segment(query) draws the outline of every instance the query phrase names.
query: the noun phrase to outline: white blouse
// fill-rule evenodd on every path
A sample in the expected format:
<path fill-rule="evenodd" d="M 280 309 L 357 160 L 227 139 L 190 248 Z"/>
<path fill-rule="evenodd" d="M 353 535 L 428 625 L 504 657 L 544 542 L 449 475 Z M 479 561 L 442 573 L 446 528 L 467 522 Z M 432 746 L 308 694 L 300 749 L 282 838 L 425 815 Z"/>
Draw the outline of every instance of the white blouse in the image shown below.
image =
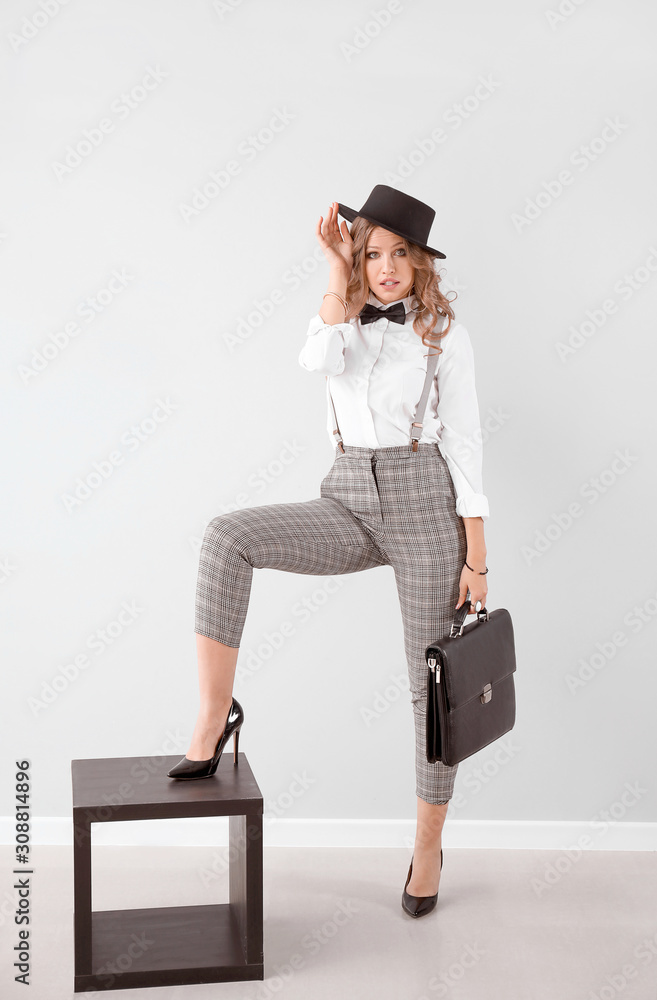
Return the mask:
<path fill-rule="evenodd" d="M 318 313 L 310 321 L 306 339 L 298 359 L 302 369 L 326 375 L 327 426 L 332 448 L 336 445 L 329 387 L 344 444 L 372 448 L 410 444 L 411 426 L 424 383 L 429 349 L 412 327 L 417 301 L 412 295 L 402 299 L 407 314 L 406 323 L 401 324 L 382 318 L 361 326 L 358 316 L 345 323 L 326 324 Z M 482 438 L 475 382 L 474 354 L 468 332 L 463 324 L 454 321 L 448 333 L 440 342 L 441 349 L 425 412 L 420 442 L 436 442 L 448 466 L 457 494 L 456 513 L 462 517 L 489 517 L 489 504 L 482 487 Z M 379 308 L 394 304 L 382 302 L 370 291 L 368 301 Z"/>

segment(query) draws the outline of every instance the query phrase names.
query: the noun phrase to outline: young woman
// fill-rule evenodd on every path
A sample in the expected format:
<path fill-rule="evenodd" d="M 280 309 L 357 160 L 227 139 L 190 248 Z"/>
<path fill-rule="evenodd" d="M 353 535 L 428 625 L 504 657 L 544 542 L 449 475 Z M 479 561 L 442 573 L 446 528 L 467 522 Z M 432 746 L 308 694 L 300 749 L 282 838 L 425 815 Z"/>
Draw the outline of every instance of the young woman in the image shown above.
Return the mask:
<path fill-rule="evenodd" d="M 401 608 L 415 732 L 417 823 L 414 852 L 402 897 L 402 908 L 412 916 L 422 916 L 435 907 L 442 864 L 441 835 L 458 768 L 426 761 L 426 646 L 448 633 L 455 610 L 469 597 L 470 615 L 487 602 L 484 520 L 489 516 L 487 499 L 482 490 L 482 446 L 472 347 L 466 327 L 456 321 L 449 299 L 442 293 L 434 260 L 447 256 L 426 244 L 435 213 L 428 205 L 386 185 L 377 185 L 359 212 L 334 202 L 317 224 L 316 235 L 331 270 L 320 312 L 312 318 L 298 361 L 303 368 L 326 376 L 329 437 L 336 445 L 333 465 L 320 484 L 320 497 L 306 502 L 252 507 L 215 517 L 207 526 L 201 548 L 196 598 L 196 630 L 201 706 L 188 753 L 168 774 L 174 778 L 198 778 L 213 775 L 225 745 L 234 736 L 234 764 L 244 715 L 232 692 L 237 657 L 248 606 L 253 568 L 273 568 L 313 575 L 334 575 L 393 565 Z M 427 369 L 429 354 L 438 354 L 434 376 Z M 353 223 L 350 233 L 345 220 L 338 225 L 338 213 Z"/>

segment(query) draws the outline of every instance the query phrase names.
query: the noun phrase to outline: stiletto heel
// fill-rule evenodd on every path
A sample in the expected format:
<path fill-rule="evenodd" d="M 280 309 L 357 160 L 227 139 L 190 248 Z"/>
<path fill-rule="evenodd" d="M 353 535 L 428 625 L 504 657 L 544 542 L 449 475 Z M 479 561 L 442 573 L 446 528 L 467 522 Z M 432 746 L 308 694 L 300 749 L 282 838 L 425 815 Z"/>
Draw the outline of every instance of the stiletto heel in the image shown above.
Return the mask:
<path fill-rule="evenodd" d="M 402 908 L 410 915 L 414 917 L 420 917 L 432 911 L 435 907 L 437 903 L 438 892 L 430 896 L 415 896 L 407 892 L 406 888 L 410 881 L 412 873 L 413 858 L 412 858 L 402 896 Z M 441 863 L 440 868 L 442 871 L 443 861 L 443 852 L 441 847 Z"/>
<path fill-rule="evenodd" d="M 191 761 L 185 755 L 166 775 L 172 778 L 183 779 L 187 780 L 213 776 L 216 771 L 224 748 L 232 735 L 234 739 L 234 764 L 237 765 L 237 751 L 239 732 L 244 720 L 243 708 L 237 700 L 233 697 L 224 729 L 217 743 L 213 757 L 207 760 L 199 761 Z"/>

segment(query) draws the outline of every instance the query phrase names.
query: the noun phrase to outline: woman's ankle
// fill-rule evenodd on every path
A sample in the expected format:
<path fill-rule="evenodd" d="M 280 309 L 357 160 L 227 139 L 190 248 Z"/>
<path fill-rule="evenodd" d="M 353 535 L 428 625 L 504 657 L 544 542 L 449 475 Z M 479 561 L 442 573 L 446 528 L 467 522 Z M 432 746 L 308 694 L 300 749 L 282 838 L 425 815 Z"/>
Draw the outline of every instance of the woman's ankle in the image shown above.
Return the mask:
<path fill-rule="evenodd" d="M 416 839 L 414 847 L 414 852 L 418 854 L 436 855 L 439 856 L 442 845 L 440 836 L 438 839 L 432 841 L 422 840 L 419 841 Z"/>
<path fill-rule="evenodd" d="M 213 728 L 219 725 L 225 724 L 232 702 L 232 695 L 226 700 L 217 700 L 210 703 L 202 703 L 199 709 L 198 716 L 198 722 L 201 727 L 208 728 Z"/>
<path fill-rule="evenodd" d="M 424 823 L 416 827 L 415 845 L 418 850 L 423 850 L 431 852 L 439 851 L 441 846 L 443 823 L 428 825 Z"/>

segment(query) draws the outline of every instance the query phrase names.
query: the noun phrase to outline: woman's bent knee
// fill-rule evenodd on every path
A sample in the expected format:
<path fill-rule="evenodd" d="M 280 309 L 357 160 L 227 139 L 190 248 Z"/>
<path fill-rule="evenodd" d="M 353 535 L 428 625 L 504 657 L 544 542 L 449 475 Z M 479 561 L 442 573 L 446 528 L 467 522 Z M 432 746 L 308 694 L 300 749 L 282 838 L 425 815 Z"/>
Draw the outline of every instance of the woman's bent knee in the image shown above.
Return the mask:
<path fill-rule="evenodd" d="M 206 526 L 202 542 L 202 549 L 213 551 L 224 550 L 230 548 L 245 551 L 249 536 L 246 527 L 237 516 L 242 512 L 236 511 L 214 517 Z"/>

